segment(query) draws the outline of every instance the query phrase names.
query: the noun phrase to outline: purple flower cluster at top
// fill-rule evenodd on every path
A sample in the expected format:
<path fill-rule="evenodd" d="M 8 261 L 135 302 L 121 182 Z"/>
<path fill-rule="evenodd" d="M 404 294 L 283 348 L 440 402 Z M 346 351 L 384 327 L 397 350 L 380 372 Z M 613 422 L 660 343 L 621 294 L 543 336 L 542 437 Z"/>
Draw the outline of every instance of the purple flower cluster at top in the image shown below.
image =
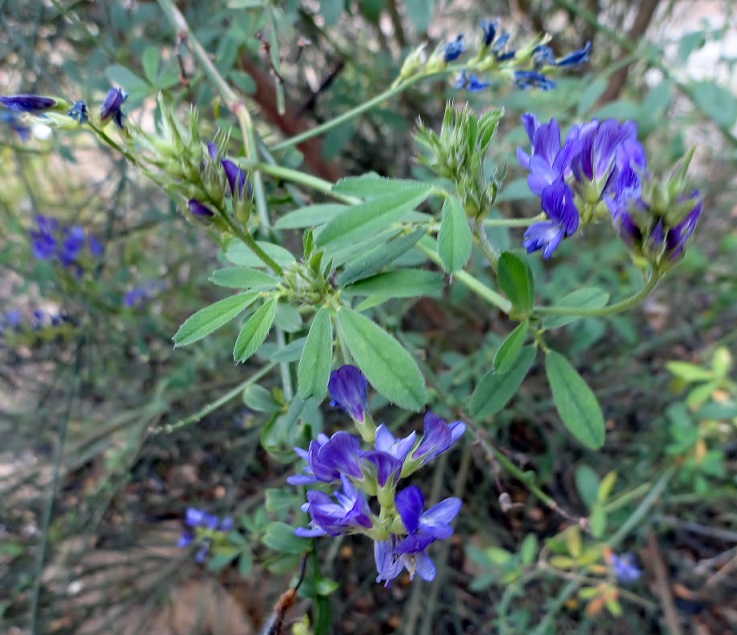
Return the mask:
<path fill-rule="evenodd" d="M 185 513 L 184 523 L 188 527 L 183 532 L 177 544 L 181 549 L 196 543 L 200 546 L 195 555 L 195 560 L 201 564 L 207 557 L 215 531 L 225 535 L 235 527 L 232 518 L 228 517 L 221 518 L 217 516 L 196 508 L 188 507 Z"/>
<path fill-rule="evenodd" d="M 376 428 L 372 449 L 363 449 L 359 437 L 342 430 L 329 437 L 321 433 L 306 449 L 294 448 L 306 463 L 302 473 L 288 478 L 289 484 L 300 485 L 320 483 L 340 486 L 331 496 L 321 490 L 309 490 L 302 509 L 310 515 L 309 528 L 298 528 L 295 533 L 303 537 L 334 536 L 359 533 L 367 535 L 376 541 L 375 553 L 378 576 L 377 581 L 384 580 L 388 583 L 406 568 L 412 577 L 416 574 L 428 581 L 434 577 L 435 569 L 424 550 L 435 540 L 448 538 L 452 533 L 451 523 L 460 509 L 461 501 L 451 497 L 424 512 L 424 500 L 419 489 L 412 485 L 396 493 L 396 487 L 400 478 L 409 475 L 452 447 L 465 431 L 465 424 L 459 421 L 450 424 L 428 411 L 424 419 L 424 431 L 420 438 L 416 432 L 397 439 L 383 423 Z M 368 383 L 360 370 L 352 366 L 344 366 L 332 372 L 328 388 L 334 404 L 339 405 L 359 426 L 369 418 L 366 392 Z M 376 515 L 369 506 L 366 496 L 377 496 L 384 513 Z"/>
<path fill-rule="evenodd" d="M 82 268 L 80 262 L 85 246 L 93 258 L 98 259 L 104 255 L 104 248 L 97 238 L 92 235 L 86 236 L 84 230 L 79 225 L 67 226 L 61 226 L 55 218 L 38 215 L 36 219 L 36 229 L 30 232 L 32 252 L 35 257 L 41 260 L 57 261 L 64 267 L 74 268 L 77 273 L 81 273 Z"/>
<path fill-rule="evenodd" d="M 483 20 L 480 24 L 481 29 L 480 52 L 493 57 L 496 63 L 509 62 L 515 85 L 521 89 L 535 88 L 546 91 L 555 88 L 555 82 L 548 78 L 544 73 L 558 69 L 578 66 L 588 61 L 591 47 L 590 42 L 580 49 L 572 52 L 557 60 L 551 48 L 541 44 L 532 50 L 518 55 L 517 49 L 507 49 L 510 36 L 508 32 L 500 30 L 498 20 Z M 480 92 L 492 84 L 481 80 L 475 74 L 462 71 L 455 84 L 455 89 L 465 89 L 470 92 Z M 454 40 L 444 45 L 443 58 L 446 63 L 457 60 L 466 50 L 462 34 Z"/>
<path fill-rule="evenodd" d="M 641 227 L 636 216 L 649 211 L 649 204 L 642 198 L 643 188 L 649 181 L 645 151 L 637 139 L 637 127 L 634 121 L 594 120 L 573 126 L 561 144 L 560 124 L 554 119 L 542 124 L 532 113 L 525 113 L 521 119 L 532 146 L 530 154 L 518 147 L 517 154 L 520 165 L 530 172 L 527 179 L 530 190 L 541 198 L 541 208 L 548 219 L 529 226 L 523 244 L 529 253 L 541 249 L 544 258 L 549 258 L 563 239 L 574 234 L 580 225 L 582 208 L 591 210 L 603 202 L 621 236 L 628 244 L 650 242 L 651 251 L 661 250 L 672 261 L 681 255 L 701 213 L 701 201 L 695 200 L 689 214 L 669 227 L 655 214 L 653 226 Z M 694 192 L 686 199 L 697 199 L 699 192 Z"/>

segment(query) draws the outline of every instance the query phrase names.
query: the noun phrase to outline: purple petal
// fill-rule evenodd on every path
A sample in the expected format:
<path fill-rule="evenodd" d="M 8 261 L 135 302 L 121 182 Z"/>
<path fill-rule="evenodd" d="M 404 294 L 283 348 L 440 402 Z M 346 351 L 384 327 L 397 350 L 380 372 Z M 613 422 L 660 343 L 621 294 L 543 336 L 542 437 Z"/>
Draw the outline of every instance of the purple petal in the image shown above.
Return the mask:
<path fill-rule="evenodd" d="M 420 489 L 415 486 L 409 486 L 396 494 L 395 501 L 396 508 L 408 532 L 413 533 L 418 529 L 420 517 L 424 507 L 424 498 Z"/>
<path fill-rule="evenodd" d="M 365 415 L 368 408 L 366 392 L 368 383 L 362 372 L 353 365 L 345 365 L 331 372 L 328 386 L 328 390 L 334 403 L 338 405 L 356 421 L 363 423 L 365 419 Z"/>
<path fill-rule="evenodd" d="M 444 500 L 434 506 L 420 516 L 419 523 L 421 531 L 427 533 L 437 539 L 448 539 L 453 533 L 453 529 L 450 525 L 457 515 L 461 506 L 461 499 L 452 497 Z"/>
<path fill-rule="evenodd" d="M 402 466 L 402 461 L 385 452 L 377 451 L 368 451 L 363 456 L 363 460 L 371 464 L 374 469 L 376 481 L 381 488 L 385 487 L 390 478 L 392 479 L 392 485 L 396 484 L 401 472 Z"/>
<path fill-rule="evenodd" d="M 436 569 L 431 559 L 423 551 L 414 555 L 414 563 L 415 571 L 420 578 L 428 582 L 434 580 L 436 573 Z"/>
<path fill-rule="evenodd" d="M 56 104 L 56 100 L 46 97 L 24 94 L 19 95 L 5 96 L 0 97 L 0 102 L 9 109 L 16 112 L 29 113 L 38 113 L 53 108 Z"/>

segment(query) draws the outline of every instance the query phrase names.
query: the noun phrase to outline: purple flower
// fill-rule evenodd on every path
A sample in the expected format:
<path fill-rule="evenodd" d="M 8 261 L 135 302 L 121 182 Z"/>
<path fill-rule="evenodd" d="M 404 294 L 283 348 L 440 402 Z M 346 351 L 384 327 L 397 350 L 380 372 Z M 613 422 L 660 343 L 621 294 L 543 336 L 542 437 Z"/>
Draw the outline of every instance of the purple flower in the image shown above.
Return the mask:
<path fill-rule="evenodd" d="M 459 34 L 454 41 L 447 43 L 444 47 L 444 61 L 447 63 L 458 59 L 463 52 L 465 52 L 466 48 L 464 41 L 464 34 Z"/>
<path fill-rule="evenodd" d="M 88 248 L 91 255 L 95 258 L 101 258 L 104 254 L 104 246 L 95 235 L 90 235 L 87 240 Z"/>
<path fill-rule="evenodd" d="M 184 531 L 181 535 L 177 543 L 177 547 L 184 548 L 192 544 L 194 540 L 194 535 L 188 531 Z"/>
<path fill-rule="evenodd" d="M 20 95 L 6 96 L 0 97 L 0 102 L 9 109 L 16 112 L 33 114 L 45 111 L 52 108 L 57 104 L 56 100 L 51 98 L 33 95 L 22 94 Z"/>
<path fill-rule="evenodd" d="M 463 69 L 454 85 L 454 88 L 459 89 L 464 88 L 469 92 L 480 92 L 491 85 L 491 83 L 482 81 L 475 74 L 467 74 Z"/>
<path fill-rule="evenodd" d="M 402 470 L 403 462 L 397 458 L 385 452 L 377 451 L 370 451 L 362 453 L 362 465 L 364 472 L 369 479 L 378 483 L 380 488 L 384 488 L 391 479 L 390 487 L 394 486 L 399 478 Z"/>
<path fill-rule="evenodd" d="M 373 526 L 370 509 L 362 493 L 351 485 L 349 479 L 341 475 L 342 491 L 337 491 L 333 494 L 335 501 L 323 492 L 312 490 L 307 491 L 307 501 L 301 509 L 311 515 L 310 529 L 302 528 L 297 528 L 294 534 L 304 537 L 313 537 L 327 535 L 335 537 L 343 534 L 358 533 Z"/>
<path fill-rule="evenodd" d="M 453 534 L 453 529 L 450 525 L 460 510 L 461 500 L 455 497 L 447 498 L 423 513 L 424 505 L 424 498 L 421 491 L 416 486 L 410 486 L 397 493 L 395 500 L 395 505 L 408 533 L 407 536 L 398 541 L 394 549 L 395 553 L 416 553 L 422 551 L 430 544 L 436 540 L 446 540 Z"/>
<path fill-rule="evenodd" d="M 366 394 L 367 390 L 367 380 L 359 369 L 351 365 L 345 365 L 331 372 L 328 385 L 328 390 L 332 399 L 331 405 L 341 407 L 353 420 L 361 423 L 365 422 L 368 407 Z"/>
<path fill-rule="evenodd" d="M 50 260 L 56 255 L 57 245 L 56 233 L 58 230 L 58 222 L 54 219 L 38 215 L 36 218 L 37 230 L 30 232 L 32 243 L 32 253 L 37 259 L 46 260 Z"/>
<path fill-rule="evenodd" d="M 521 89 L 537 88 L 544 91 L 554 89 L 556 84 L 537 71 L 528 71 L 518 70 L 514 72 L 514 80 L 517 87 Z"/>
<path fill-rule="evenodd" d="M 528 228 L 524 235 L 523 245 L 529 254 L 542 248 L 543 258 L 549 258 L 560 243 L 563 238 L 574 234 L 578 227 L 579 221 L 579 213 L 573 201 L 573 193 L 570 188 L 563 180 L 559 180 L 543 189 L 541 206 L 549 220 L 535 223 Z"/>
<path fill-rule="evenodd" d="M 482 42 L 485 47 L 489 47 L 493 42 L 496 36 L 497 31 L 498 27 L 498 20 L 482 20 L 480 24 L 482 31 Z"/>
<path fill-rule="evenodd" d="M 231 193 L 234 198 L 236 195 L 236 188 L 238 198 L 242 198 L 244 186 L 246 185 L 246 174 L 232 161 L 224 158 L 221 163 L 230 187 Z M 247 195 L 250 195 L 250 186 L 247 191 Z"/>
<path fill-rule="evenodd" d="M 202 203 L 196 199 L 190 199 L 188 202 L 188 207 L 191 214 L 197 219 L 206 219 L 211 218 L 216 214 L 206 206 Z"/>
<path fill-rule="evenodd" d="M 591 47 L 591 42 L 589 41 L 580 49 L 572 52 L 556 61 L 555 64 L 558 67 L 573 67 L 584 63 L 588 61 Z"/>
<path fill-rule="evenodd" d="M 702 200 L 698 199 L 691 210 L 682 221 L 669 230 L 665 239 L 665 253 L 672 262 L 682 256 L 686 245 L 693 233 L 702 211 Z M 694 199 L 698 198 L 700 192 L 694 191 L 689 198 Z"/>
<path fill-rule="evenodd" d="M 449 424 L 430 411 L 425 414 L 423 436 L 416 450 L 411 454 L 410 459 L 419 462 L 419 466 L 425 465 L 442 453 L 448 450 L 465 432 L 466 427 L 463 422 L 457 421 Z"/>
<path fill-rule="evenodd" d="M 100 114 L 100 121 L 103 122 L 111 118 L 119 128 L 123 129 L 123 122 L 124 114 L 121 109 L 123 104 L 128 97 L 128 93 L 119 88 L 115 87 L 109 90 L 101 107 Z"/>
<path fill-rule="evenodd" d="M 424 552 L 396 554 L 392 542 L 384 541 L 377 541 L 374 545 L 374 554 L 378 575 L 376 579 L 377 583 L 385 579 L 385 587 L 390 586 L 391 580 L 395 579 L 406 567 L 412 580 L 416 574 L 425 581 L 432 581 L 436 574 L 436 569 L 431 559 Z"/>
<path fill-rule="evenodd" d="M 361 479 L 363 475 L 360 464 L 362 455 L 359 438 L 349 433 L 340 430 L 330 438 L 323 434 L 318 435 L 318 439 L 311 441 L 307 451 L 298 448 L 294 449 L 307 463 L 303 475 L 292 475 L 286 480 L 293 485 L 308 484 L 318 482 L 332 483 L 338 481 L 343 474 L 356 479 Z"/>
<path fill-rule="evenodd" d="M 634 558 L 631 554 L 627 553 L 620 555 L 613 553 L 610 556 L 610 564 L 616 578 L 624 584 L 635 582 L 641 577 L 642 572 L 637 566 Z"/>
<path fill-rule="evenodd" d="M 80 124 L 87 123 L 89 119 L 87 107 L 84 101 L 79 100 L 74 103 L 73 107 L 67 111 L 68 116 L 69 116 Z"/>
<path fill-rule="evenodd" d="M 532 58 L 535 68 L 541 68 L 545 66 L 555 66 L 555 56 L 551 48 L 545 45 L 539 45 L 534 49 Z"/>
<path fill-rule="evenodd" d="M 60 261 L 63 266 L 67 267 L 76 262 L 85 243 L 85 239 L 84 230 L 79 226 L 75 225 L 70 228 L 65 228 L 63 231 L 64 239 L 59 250 L 58 256 Z"/>
<path fill-rule="evenodd" d="M 387 453 L 403 463 L 409 453 L 415 444 L 417 433 L 413 431 L 410 435 L 404 438 L 395 438 L 385 425 L 381 423 L 376 430 L 375 437 L 375 446 L 377 451 Z"/>

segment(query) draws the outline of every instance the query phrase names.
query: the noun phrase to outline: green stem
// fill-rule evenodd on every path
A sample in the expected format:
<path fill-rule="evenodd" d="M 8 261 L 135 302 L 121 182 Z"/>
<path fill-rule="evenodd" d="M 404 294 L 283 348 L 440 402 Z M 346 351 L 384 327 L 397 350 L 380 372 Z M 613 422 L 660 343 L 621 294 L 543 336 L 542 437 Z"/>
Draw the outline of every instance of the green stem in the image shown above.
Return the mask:
<path fill-rule="evenodd" d="M 539 215 L 535 217 L 519 219 L 487 219 L 483 220 L 482 224 L 487 227 L 527 227 L 543 219 L 545 215 Z"/>
<path fill-rule="evenodd" d="M 91 121 L 87 121 L 89 126 L 99 138 L 127 159 L 134 164 L 138 163 L 135 157 L 123 148 L 105 133 L 102 129 L 97 127 Z"/>
<path fill-rule="evenodd" d="M 590 309 L 573 307 L 557 306 L 546 307 L 542 306 L 534 306 L 534 312 L 544 315 L 573 315 L 583 317 L 598 317 L 611 315 L 625 311 L 637 305 L 650 295 L 657 285 L 662 276 L 653 271 L 642 289 L 635 294 L 616 303 L 597 309 Z"/>
<path fill-rule="evenodd" d="M 384 101 L 402 92 L 410 86 L 429 76 L 430 75 L 418 74 L 394 85 L 382 93 L 331 120 L 320 125 L 305 131 L 295 136 L 278 143 L 271 147 L 271 151 L 275 151 L 296 145 L 313 137 L 320 135 L 337 126 L 348 121 L 378 105 Z"/>
<path fill-rule="evenodd" d="M 511 302 L 495 291 L 465 271 L 461 270 L 452 275 L 462 284 L 503 312 L 509 314 L 512 309 Z M 431 237 L 425 237 L 417 244 L 417 248 L 432 261 L 442 267 L 442 262 L 437 253 L 437 243 Z"/>
<path fill-rule="evenodd" d="M 481 220 L 477 218 L 473 224 L 472 230 L 479 243 L 481 249 L 494 272 L 497 273 L 499 254 L 499 250 L 492 245 L 489 240 Z"/>
<path fill-rule="evenodd" d="M 280 278 L 283 274 L 283 268 L 275 261 L 261 248 L 250 234 L 237 224 L 230 219 L 226 219 L 229 227 L 245 245 Z"/>
<path fill-rule="evenodd" d="M 249 162 L 243 166 L 249 169 L 257 169 L 276 178 L 289 181 L 312 189 L 323 193 L 348 204 L 357 204 L 362 201 L 355 197 L 343 195 L 332 192 L 333 183 L 306 173 L 281 166 L 262 162 L 255 164 Z"/>
<path fill-rule="evenodd" d="M 182 419 L 172 424 L 165 424 L 153 430 L 154 433 L 170 433 L 183 427 L 193 423 L 199 422 L 203 417 L 216 410 L 229 401 L 241 394 L 246 387 L 256 382 L 271 371 L 276 365 L 276 363 L 269 363 L 244 381 L 212 403 L 208 404 L 198 411 L 185 419 Z"/>

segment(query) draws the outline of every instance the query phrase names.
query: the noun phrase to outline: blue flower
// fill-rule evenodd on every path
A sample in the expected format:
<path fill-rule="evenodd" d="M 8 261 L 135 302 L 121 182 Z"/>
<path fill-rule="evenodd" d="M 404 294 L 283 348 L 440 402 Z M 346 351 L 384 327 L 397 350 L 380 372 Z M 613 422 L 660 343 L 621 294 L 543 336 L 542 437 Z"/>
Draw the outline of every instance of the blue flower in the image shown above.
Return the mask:
<path fill-rule="evenodd" d="M 551 66 L 555 65 L 555 56 L 551 48 L 545 45 L 539 45 L 534 49 L 532 58 L 535 68 L 540 68 L 544 66 Z"/>
<path fill-rule="evenodd" d="M 351 365 L 345 365 L 331 372 L 328 384 L 328 390 L 332 400 L 331 405 L 340 407 L 355 421 L 361 423 L 365 422 L 368 406 L 366 393 L 368 384 L 366 378 L 359 369 Z"/>
<path fill-rule="evenodd" d="M 201 220 L 205 220 L 214 217 L 215 213 L 205 205 L 196 199 L 190 199 L 188 202 L 188 207 L 190 212 L 196 219 Z"/>
<path fill-rule="evenodd" d="M 232 197 L 236 197 L 236 189 L 238 198 L 242 198 L 244 186 L 246 185 L 246 174 L 232 161 L 224 158 L 221 163 L 230 187 Z M 250 196 L 250 183 L 247 192 L 247 196 Z"/>
<path fill-rule="evenodd" d="M 403 463 L 415 444 L 417 433 L 414 431 L 408 436 L 404 438 L 395 438 L 387 427 L 383 423 L 376 428 L 375 439 L 375 446 L 377 451 L 387 453 Z"/>
<path fill-rule="evenodd" d="M 555 64 L 558 67 L 573 67 L 584 63 L 588 61 L 591 47 L 591 42 L 587 42 L 583 48 L 572 52 L 556 61 Z"/>
<path fill-rule="evenodd" d="M 420 466 L 426 464 L 451 447 L 465 432 L 466 427 L 463 422 L 457 421 L 449 424 L 430 411 L 425 414 L 423 436 L 418 446 L 409 458 Z"/>
<path fill-rule="evenodd" d="M 101 107 L 100 114 L 100 121 L 104 122 L 111 118 L 119 128 L 123 129 L 123 122 L 124 114 L 121 109 L 123 104 L 128 97 L 128 93 L 119 88 L 115 87 L 109 90 Z"/>
<path fill-rule="evenodd" d="M 633 556 L 628 553 L 620 555 L 612 553 L 609 558 L 612 569 L 616 578 L 624 584 L 635 582 L 641 577 L 642 572 L 637 566 Z"/>
<path fill-rule="evenodd" d="M 466 46 L 463 40 L 465 35 L 459 34 L 454 41 L 447 43 L 444 47 L 444 61 L 447 63 L 458 59 L 461 55 L 466 50 Z"/>
<path fill-rule="evenodd" d="M 545 259 L 549 258 L 560 243 L 563 238 L 573 235 L 579 226 L 579 213 L 573 201 L 573 193 L 570 188 L 563 180 L 559 179 L 544 189 L 542 195 L 541 206 L 549 220 L 535 223 L 528 228 L 524 235 L 523 245 L 529 254 L 541 248 Z"/>
<path fill-rule="evenodd" d="M 301 509 L 311 515 L 310 529 L 297 528 L 294 534 L 304 537 L 314 537 L 328 535 L 333 537 L 346 534 L 359 533 L 372 527 L 371 513 L 367 503 L 362 493 L 352 486 L 348 478 L 341 476 L 342 491 L 334 491 L 334 500 L 323 492 L 312 490 L 307 491 L 307 501 Z"/>
<path fill-rule="evenodd" d="M 89 119 L 87 107 L 84 101 L 79 100 L 74 103 L 73 107 L 67 111 L 68 116 L 69 116 L 80 124 L 87 123 Z"/>
<path fill-rule="evenodd" d="M 293 485 L 299 485 L 320 482 L 330 483 L 337 482 L 343 474 L 356 479 L 361 479 L 363 475 L 360 462 L 362 457 L 359 438 L 345 431 L 339 431 L 330 438 L 323 434 L 318 435 L 317 440 L 311 441 L 307 451 L 298 448 L 294 449 L 308 464 L 303 470 L 304 474 L 291 476 L 286 480 Z"/>
<path fill-rule="evenodd" d="M 386 581 L 384 586 L 389 587 L 391 582 L 406 568 L 412 580 L 416 574 L 425 581 L 432 581 L 436 574 L 436 569 L 432 561 L 424 551 L 413 553 L 396 554 L 392 542 L 386 541 L 376 541 L 374 545 L 374 556 L 378 574 L 376 582 Z"/>
<path fill-rule="evenodd" d="M 6 96 L 0 97 L 0 102 L 9 109 L 21 113 L 27 113 L 34 114 L 46 111 L 56 106 L 56 100 L 51 98 L 33 95 L 22 94 L 20 95 Z"/>
<path fill-rule="evenodd" d="M 54 219 L 39 215 L 35 218 L 38 229 L 30 233 L 32 244 L 32 253 L 37 259 L 44 260 L 50 260 L 56 255 L 57 243 L 56 234 L 58 230 L 58 222 Z"/>
<path fill-rule="evenodd" d="M 388 453 L 380 451 L 368 451 L 362 453 L 361 462 L 362 468 L 367 478 L 378 484 L 379 488 L 385 488 L 389 482 L 389 487 L 393 487 L 399 478 L 402 470 L 403 462 L 397 458 Z"/>
<path fill-rule="evenodd" d="M 496 36 L 497 31 L 498 27 L 498 20 L 482 20 L 480 24 L 482 31 L 482 42 L 485 47 L 489 47 L 493 42 Z"/>
<path fill-rule="evenodd" d="M 544 91 L 550 90 L 555 88 L 555 82 L 547 78 L 541 73 L 534 71 L 530 71 L 516 70 L 514 73 L 514 80 L 517 87 L 521 89 L 537 88 Z"/>
<path fill-rule="evenodd" d="M 464 88 L 469 92 L 480 92 L 492 85 L 490 82 L 485 82 L 481 80 L 474 74 L 466 74 L 465 70 L 462 70 L 454 85 L 454 88 L 459 89 Z"/>
<path fill-rule="evenodd" d="M 69 228 L 64 228 L 63 233 L 64 239 L 59 250 L 58 255 L 60 261 L 63 266 L 67 267 L 76 262 L 85 244 L 85 239 L 84 230 L 79 226 L 75 225 Z"/>
<path fill-rule="evenodd" d="M 665 253 L 672 262 L 682 256 L 685 249 L 686 245 L 693 233 L 702 211 L 702 200 L 697 200 L 691 210 L 681 222 L 677 224 L 668 231 L 665 240 Z M 700 192 L 694 191 L 689 198 L 694 199 L 698 198 Z"/>

